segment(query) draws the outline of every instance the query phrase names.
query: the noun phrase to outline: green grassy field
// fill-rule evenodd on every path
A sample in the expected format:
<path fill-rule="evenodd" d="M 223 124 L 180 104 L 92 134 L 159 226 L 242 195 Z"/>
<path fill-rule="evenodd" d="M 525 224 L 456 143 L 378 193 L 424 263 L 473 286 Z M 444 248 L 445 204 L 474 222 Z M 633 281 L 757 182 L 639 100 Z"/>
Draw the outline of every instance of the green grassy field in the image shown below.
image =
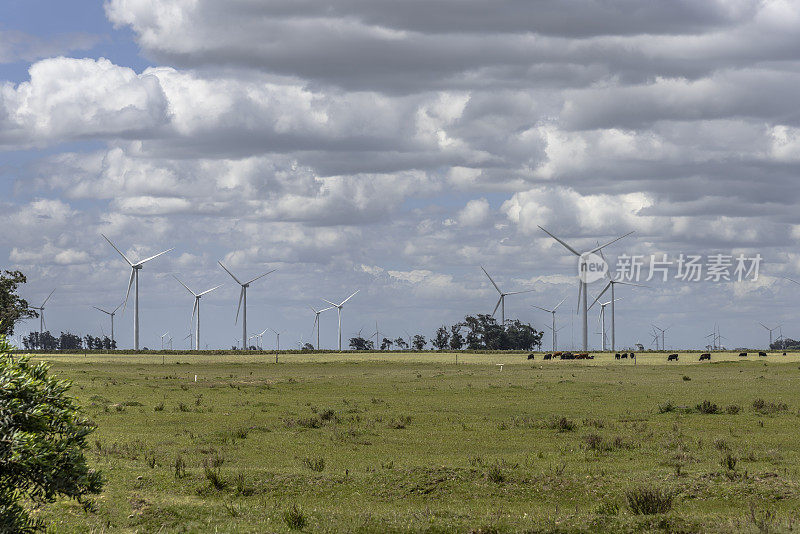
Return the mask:
<path fill-rule="evenodd" d="M 161 355 L 45 355 L 56 373 L 75 382 L 73 392 L 97 426 L 89 454 L 91 463 L 104 472 L 108 482 L 92 513 L 73 502 L 61 501 L 36 511 L 53 532 L 286 532 L 293 526 L 308 532 L 567 532 L 590 531 L 781 532 L 796 529 L 800 514 L 800 359 L 798 355 L 740 358 L 735 354 L 714 354 L 712 363 L 697 363 L 697 354 L 682 353 L 678 364 L 666 364 L 665 353 L 642 353 L 635 365 L 607 354 L 590 361 L 529 361 L 521 354 L 460 354 L 457 366 L 454 354 L 410 353 L 406 354 L 282 355 L 278 365 L 270 355 L 240 356 L 174 355 L 161 364 Z M 634 514 L 625 493 L 645 486 L 673 494 L 671 511 L 653 515 Z"/>

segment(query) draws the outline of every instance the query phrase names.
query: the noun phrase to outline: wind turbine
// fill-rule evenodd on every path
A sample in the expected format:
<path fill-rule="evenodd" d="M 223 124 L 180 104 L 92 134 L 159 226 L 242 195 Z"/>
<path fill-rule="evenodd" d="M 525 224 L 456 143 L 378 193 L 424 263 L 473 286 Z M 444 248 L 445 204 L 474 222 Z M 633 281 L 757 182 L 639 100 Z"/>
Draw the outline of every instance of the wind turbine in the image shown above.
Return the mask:
<path fill-rule="evenodd" d="M 557 329 L 553 329 L 550 325 L 545 325 L 545 327 L 550 328 L 553 333 L 553 347 L 554 345 L 553 351 L 555 351 L 555 347 L 557 342 L 557 333 L 562 330 L 566 327 L 566 325 L 562 326 L 561 327 Z"/>
<path fill-rule="evenodd" d="M 671 328 L 671 326 L 667 327 L 668 328 L 663 329 L 655 325 L 651 324 L 656 331 L 660 331 L 661 333 L 661 350 L 665 350 L 665 332 Z"/>
<path fill-rule="evenodd" d="M 188 334 L 183 338 L 184 341 L 188 339 L 189 339 L 189 348 L 191 349 L 192 344 L 193 346 L 193 342 L 192 340 L 193 334 L 190 329 Z"/>
<path fill-rule="evenodd" d="M 134 307 L 134 350 L 139 350 L 139 329 L 140 325 L 139 320 L 139 272 L 145 263 L 162 255 L 174 249 L 174 247 L 159 253 L 155 255 L 135 263 L 131 262 L 104 234 L 101 234 L 106 241 L 117 251 L 131 268 L 131 274 L 125 300 L 123 306 L 123 314 L 126 307 L 132 284 L 135 285 L 134 294 L 135 294 Z"/>
<path fill-rule="evenodd" d="M 651 344 L 655 343 L 656 351 L 659 351 L 659 334 L 656 332 L 650 334 L 653 338 L 653 342 L 652 340 Z"/>
<path fill-rule="evenodd" d="M 114 346 L 114 318 L 116 311 L 122 306 L 121 302 L 116 308 L 110 312 L 101 308 L 94 306 L 92 307 L 110 316 L 111 322 L 111 343 L 112 349 Z"/>
<path fill-rule="evenodd" d="M 217 289 L 224 284 L 221 284 L 198 294 L 193 292 L 190 288 L 174 275 L 172 276 L 188 291 L 193 295 L 195 300 L 192 313 L 192 318 L 190 324 L 195 322 L 195 333 L 194 338 L 195 346 L 195 350 L 200 350 L 200 301 L 201 297 Z"/>
<path fill-rule="evenodd" d="M 599 315 L 599 322 L 601 323 L 602 339 L 602 350 L 605 351 L 607 339 L 605 323 L 605 309 L 610 303 L 613 311 L 613 306 L 614 300 L 603 303 L 600 303 L 601 309 Z M 612 315 L 612 339 L 613 337 L 613 331 L 614 327 L 613 318 L 613 312 Z M 591 307 L 597 302 L 596 298 Z M 622 297 L 615 300 L 622 300 Z M 612 351 L 615 350 L 612 344 Z"/>
<path fill-rule="evenodd" d="M 317 331 L 317 350 L 321 349 L 320 348 L 320 314 L 333 308 L 333 306 L 328 307 L 320 310 L 317 310 L 311 306 L 308 307 L 315 313 L 314 323 L 312 327 L 312 337 L 315 326 Z"/>
<path fill-rule="evenodd" d="M 30 306 L 32 309 L 39 310 L 40 314 L 39 316 L 40 318 L 39 343 L 41 344 L 42 337 L 44 329 L 46 326 L 44 315 L 45 306 L 48 301 L 56 289 L 54 288 L 39 307 Z"/>
<path fill-rule="evenodd" d="M 165 333 L 161 335 L 161 350 L 163 351 L 165 346 L 164 339 L 166 337 L 170 335 L 168 334 L 170 333 L 166 332 Z"/>
<path fill-rule="evenodd" d="M 340 303 L 336 304 L 323 298 L 320 299 L 334 307 L 337 308 L 338 316 L 338 350 L 341 351 L 342 342 L 341 317 L 342 308 L 344 304 L 361 290 L 357 290 Z"/>
<path fill-rule="evenodd" d="M 618 284 L 627 285 L 637 287 L 647 287 L 640 284 L 636 284 L 629 282 L 627 282 L 612 278 L 606 270 L 605 276 L 608 278 L 608 282 L 589 307 L 589 310 L 610 287 L 611 291 L 611 350 L 615 352 L 615 307 L 614 302 L 622 299 L 615 299 L 615 285 Z M 605 262 L 605 259 L 601 249 L 600 254 Z M 604 341 L 605 339 L 605 328 L 604 330 Z"/>
<path fill-rule="evenodd" d="M 380 350 L 379 338 L 379 334 L 378 323 L 376 320 L 376 329 L 374 333 L 369 336 L 369 338 L 375 336 L 376 341 L 375 342 L 374 349 L 377 350 L 375 351 Z"/>
<path fill-rule="evenodd" d="M 243 350 L 247 350 L 247 301 L 246 292 L 251 283 L 275 271 L 275 268 L 254 278 L 246 282 L 242 282 L 218 260 L 219 265 L 241 286 L 241 290 L 237 309 L 236 322 L 238 322 L 239 313 L 242 308 L 242 304 L 244 301 L 243 313 L 242 338 Z"/>
<path fill-rule="evenodd" d="M 275 330 L 270 327 L 269 330 L 272 330 L 276 335 L 276 351 L 280 351 L 280 337 L 281 333 L 285 333 L 286 331 L 285 330 L 280 332 L 279 332 Z"/>
<path fill-rule="evenodd" d="M 567 297 L 566 297 L 561 301 L 551 310 L 541 307 L 534 305 L 531 306 L 541 310 L 552 314 L 552 325 L 551 329 L 553 334 L 552 349 L 554 352 L 556 349 L 556 334 L 558 330 L 556 328 L 556 324 L 555 313 L 558 307 L 565 301 Z"/>
<path fill-rule="evenodd" d="M 500 295 L 499 299 L 493 311 L 492 315 L 493 317 L 499 306 L 501 309 L 501 323 L 504 327 L 505 323 L 504 306 L 504 300 L 506 296 L 511 295 L 525 293 L 534 291 L 534 289 L 525 290 L 521 291 L 509 292 L 504 293 L 495 282 L 488 273 L 482 265 L 481 268 Z"/>
<path fill-rule="evenodd" d="M 769 331 L 769 337 L 770 343 L 769 341 L 769 346 L 770 350 L 772 348 L 773 338 L 773 331 L 780 328 L 783 325 L 779 325 L 775 327 L 771 328 L 768 327 L 762 323 L 758 323 L 764 328 Z"/>
<path fill-rule="evenodd" d="M 578 297 L 582 323 L 582 348 L 584 351 L 588 350 L 588 315 L 587 292 L 587 283 L 583 279 L 579 279 L 579 292 Z M 594 253 L 617 241 L 634 233 L 633 231 L 629 232 L 606 243 L 583 253 L 579 252 L 568 244 L 539 225 L 539 228 L 562 245 L 568 250 L 579 258 L 579 270 L 584 264 L 584 258 L 590 254 Z"/>

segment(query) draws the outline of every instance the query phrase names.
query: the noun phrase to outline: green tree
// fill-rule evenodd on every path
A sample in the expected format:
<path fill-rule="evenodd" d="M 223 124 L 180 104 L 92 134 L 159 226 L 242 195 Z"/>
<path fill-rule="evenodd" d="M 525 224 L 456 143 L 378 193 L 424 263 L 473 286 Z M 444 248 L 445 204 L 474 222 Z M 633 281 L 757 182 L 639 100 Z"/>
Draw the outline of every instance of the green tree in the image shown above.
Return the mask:
<path fill-rule="evenodd" d="M 418 351 L 423 350 L 427 342 L 425 336 L 418 334 L 413 336 L 412 342 L 412 346 L 414 350 Z"/>
<path fill-rule="evenodd" d="M 454 350 L 459 350 L 463 348 L 464 342 L 464 338 L 461 333 L 461 324 L 455 324 L 450 327 L 450 337 L 449 344 L 450 348 Z"/>
<path fill-rule="evenodd" d="M 438 350 L 442 350 L 446 349 L 449 345 L 450 339 L 450 335 L 448 329 L 443 325 L 436 331 L 436 335 L 432 341 L 433 346 Z"/>
<path fill-rule="evenodd" d="M 95 426 L 81 416 L 79 408 L 67 393 L 72 384 L 48 375 L 49 365 L 45 363 L 33 364 L 25 357 L 15 359 L 10 352 L 12 348 L 4 336 L 0 335 L 0 529 L 4 532 L 32 532 L 43 525 L 31 518 L 23 503 L 38 505 L 54 501 L 59 496 L 71 497 L 88 506 L 84 499 L 87 495 L 100 493 L 103 483 L 101 474 L 88 467 L 84 453 L 87 438 Z"/>
<path fill-rule="evenodd" d="M 30 308 L 28 302 L 17 295 L 17 289 L 19 285 L 26 283 L 26 277 L 22 272 L 5 270 L 4 273 L 0 273 L 0 335 L 4 335 L 9 336 L 13 335 L 15 326 L 21 319 L 38 317 L 37 312 Z"/>

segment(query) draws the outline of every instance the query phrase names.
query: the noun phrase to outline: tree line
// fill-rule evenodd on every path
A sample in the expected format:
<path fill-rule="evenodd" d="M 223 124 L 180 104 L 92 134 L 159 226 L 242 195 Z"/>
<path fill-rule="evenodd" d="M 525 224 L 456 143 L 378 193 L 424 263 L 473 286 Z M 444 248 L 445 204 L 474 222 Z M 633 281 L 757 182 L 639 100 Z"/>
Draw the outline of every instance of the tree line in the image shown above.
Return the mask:
<path fill-rule="evenodd" d="M 410 348 L 418 351 L 427 349 L 429 343 L 435 350 L 459 350 L 463 349 L 478 350 L 533 350 L 541 347 L 543 332 L 537 330 L 529 324 L 516 320 L 506 320 L 505 325 L 501 325 L 490 314 L 479 314 L 474 316 L 467 315 L 463 321 L 450 325 L 441 325 L 429 341 L 423 334 L 414 335 L 408 341 L 400 337 L 393 340 L 386 337 L 382 339 L 380 350 L 404 350 Z M 352 350 L 375 350 L 375 341 L 357 336 L 349 339 L 349 345 Z"/>
<path fill-rule="evenodd" d="M 108 336 L 98 337 L 90 335 L 81 336 L 68 332 L 61 332 L 59 337 L 54 336 L 48 331 L 40 333 L 38 332 L 32 332 L 22 338 L 23 347 L 27 350 L 41 350 L 46 351 L 69 350 L 79 350 L 83 349 L 92 350 L 113 350 L 117 348 L 116 340 L 112 341 Z"/>

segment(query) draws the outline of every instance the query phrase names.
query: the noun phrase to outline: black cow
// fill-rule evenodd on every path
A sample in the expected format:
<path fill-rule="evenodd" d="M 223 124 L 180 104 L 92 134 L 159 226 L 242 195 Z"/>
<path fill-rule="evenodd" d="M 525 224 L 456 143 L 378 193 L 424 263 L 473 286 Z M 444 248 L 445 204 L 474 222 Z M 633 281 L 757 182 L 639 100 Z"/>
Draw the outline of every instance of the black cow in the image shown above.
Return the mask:
<path fill-rule="evenodd" d="M 628 357 L 628 353 L 622 353 L 621 356 L 622 359 L 627 359 Z"/>
<path fill-rule="evenodd" d="M 740 352 L 739 355 L 739 357 L 747 357 L 748 353 L 746 352 Z"/>
<path fill-rule="evenodd" d="M 534 360 L 535 358 L 534 354 L 532 353 L 527 356 L 528 361 L 529 360 Z"/>
<path fill-rule="evenodd" d="M 667 361 L 678 361 L 678 354 L 671 354 L 669 355 L 668 356 Z"/>
<path fill-rule="evenodd" d="M 545 354 L 543 358 L 545 360 L 551 360 L 552 356 L 551 354 Z"/>
<path fill-rule="evenodd" d="M 761 357 L 765 357 L 767 356 L 766 352 L 762 352 L 764 351 L 760 352 L 757 354 Z"/>
<path fill-rule="evenodd" d="M 629 355 L 631 359 L 635 359 L 636 358 L 635 353 L 631 352 Z"/>
<path fill-rule="evenodd" d="M 711 357 L 710 353 L 704 353 L 700 355 L 699 360 L 699 361 L 708 360 L 710 361 Z"/>
<path fill-rule="evenodd" d="M 616 353 L 615 355 L 615 359 L 619 360 L 621 358 L 620 353 Z"/>

